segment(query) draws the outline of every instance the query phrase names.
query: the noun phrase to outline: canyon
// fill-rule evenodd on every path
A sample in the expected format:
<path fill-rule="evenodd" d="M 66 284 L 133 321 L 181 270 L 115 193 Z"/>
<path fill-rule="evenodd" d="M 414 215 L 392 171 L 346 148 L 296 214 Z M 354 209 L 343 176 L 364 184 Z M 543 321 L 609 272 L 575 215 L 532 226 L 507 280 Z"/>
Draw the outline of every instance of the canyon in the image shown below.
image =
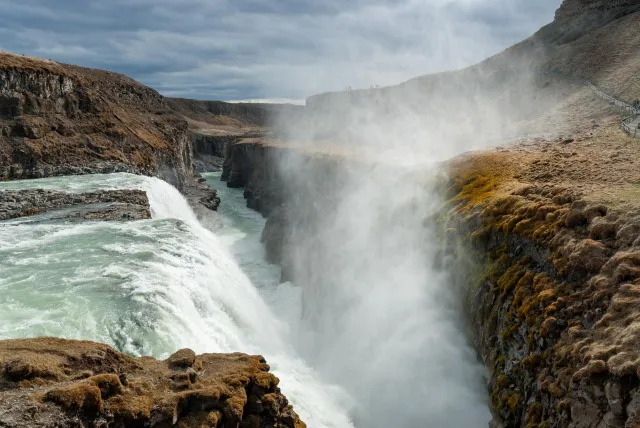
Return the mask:
<path fill-rule="evenodd" d="M 436 383 L 445 375 L 467 388 L 456 390 L 458 400 L 477 411 L 486 392 L 492 427 L 626 428 L 640 426 L 640 362 L 638 318 L 640 291 L 639 142 L 619 128 L 624 112 L 595 94 L 593 88 L 631 106 L 639 97 L 640 4 L 631 0 L 565 0 L 551 23 L 526 40 L 468 69 L 419 77 L 392 87 L 321 94 L 308 98 L 306 106 L 236 104 L 167 98 L 125 76 L 0 52 L 0 181 L 80 174 L 127 173 L 158 177 L 182 191 L 200 220 L 222 202 L 198 173 L 219 169 L 225 186 L 243 189 L 247 206 L 267 218 L 262 235 L 266 259 L 281 267 L 281 281 L 301 286 L 304 321 L 318 327 L 317 343 L 307 350 L 323 375 L 344 386 L 366 409 L 355 417 L 360 427 L 411 426 L 424 422 L 418 390 L 426 381 L 443 387 L 425 394 L 447 394 L 447 387 Z M 0 422 L 10 426 L 85 426 L 181 426 L 304 427 L 263 357 L 243 354 L 201 354 L 184 348 L 164 360 L 129 356 L 97 343 L 44 338 L 0 341 Z M 0 220 L 101 203 L 112 205 L 74 215 L 87 219 L 126 220 L 149 219 L 153 208 L 142 190 L 91 190 L 76 196 L 60 191 L 4 190 L 0 199 Z M 442 363 L 418 347 L 397 352 L 374 374 L 360 374 L 365 360 L 386 357 L 396 337 L 392 329 L 414 318 L 462 339 L 447 359 L 464 361 L 459 371 L 430 370 Z M 401 292 L 420 300 L 425 287 L 442 297 L 434 319 L 413 312 L 419 307 Z M 485 415 L 447 410 L 446 421 L 430 415 L 433 426 L 465 426 Z M 406 334 L 422 345 L 419 328 Z M 379 329 L 371 338 L 362 323 Z M 350 328 L 360 344 L 348 344 Z M 375 296 L 389 306 L 376 306 Z"/>
<path fill-rule="evenodd" d="M 439 262 L 453 273 L 452 288 L 459 290 L 475 347 L 489 374 L 490 405 L 496 427 L 631 427 L 639 424 L 635 287 L 640 276 L 636 262 L 640 229 L 637 222 L 638 142 L 620 130 L 620 118 L 628 113 L 607 103 L 599 92 L 629 105 L 640 96 L 636 50 L 639 5 L 634 2 L 564 2 L 556 15 L 556 20 L 529 39 L 484 62 L 461 72 L 418 78 L 395 87 L 317 95 L 308 99 L 304 133 L 284 125 L 294 142 L 276 138 L 232 144 L 227 148 L 222 175 L 231 187 L 244 187 L 248 205 L 268 217 L 263 236 L 269 260 L 282 265 L 282 279 L 302 283 L 331 275 L 308 266 L 324 263 L 322 252 L 341 253 L 341 249 L 312 248 L 340 213 L 342 188 L 356 183 L 363 189 L 380 168 L 389 176 L 401 175 L 406 169 L 401 162 L 419 154 L 419 147 L 391 143 L 399 138 L 384 131 L 404 118 L 388 112 L 397 110 L 430 114 L 442 123 L 466 114 L 482 122 L 488 119 L 471 111 L 482 105 L 490 105 L 488 116 L 498 111 L 507 124 L 489 129 L 500 133 L 482 135 L 493 149 L 477 151 L 439 162 L 435 178 L 421 178 L 441 196 L 442 207 L 435 213 L 424 212 L 424 223 L 438 230 L 443 249 Z M 452 107 L 444 115 L 430 110 L 431 104 L 410 104 L 426 92 L 437 109 Z M 506 64 L 522 65 L 520 58 L 532 57 L 525 79 L 517 68 L 505 69 Z M 474 132 L 444 132 L 450 142 Z M 483 88 L 469 97 L 460 94 L 460 88 Z M 337 259 L 323 269 L 339 269 Z M 515 117 L 502 114 L 515 106 Z M 545 100 L 541 105 L 534 101 L 534 93 Z M 486 101 L 491 98 L 502 100 L 492 105 Z M 522 103 L 538 104 L 522 109 Z M 514 100 L 513 91 L 524 95 Z M 358 206 L 350 205 L 354 217 Z"/>

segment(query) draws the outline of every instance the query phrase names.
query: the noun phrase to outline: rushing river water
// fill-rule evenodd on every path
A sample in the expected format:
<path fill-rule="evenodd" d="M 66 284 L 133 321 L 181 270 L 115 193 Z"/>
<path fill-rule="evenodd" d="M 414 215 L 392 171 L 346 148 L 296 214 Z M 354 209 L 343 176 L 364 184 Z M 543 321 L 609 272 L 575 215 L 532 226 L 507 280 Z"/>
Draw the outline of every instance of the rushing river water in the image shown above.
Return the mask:
<path fill-rule="evenodd" d="M 486 426 L 489 418 L 477 365 L 456 321 L 454 299 L 445 275 L 430 268 L 427 258 L 435 251 L 433 238 L 416 234 L 427 206 L 415 209 L 415 200 L 425 199 L 421 188 L 414 194 L 389 178 L 369 181 L 379 191 L 381 183 L 387 183 L 384 201 L 347 201 L 342 219 L 325 227 L 332 235 L 315 237 L 334 243 L 332 254 L 342 255 L 327 267 L 329 282 L 316 285 L 316 294 L 311 282 L 298 287 L 289 283 L 279 284 L 280 268 L 267 263 L 260 237 L 266 220 L 248 208 L 240 190 L 225 187 L 218 173 L 204 174 L 209 183 L 218 190 L 222 201 L 218 213 L 211 213 L 204 228 L 178 191 L 160 179 L 123 174 L 63 177 L 0 183 L 0 189 L 43 188 L 74 192 L 108 189 L 136 188 L 147 191 L 153 219 L 127 222 L 66 221 L 49 214 L 0 222 L 0 339 L 45 336 L 92 340 L 109 344 L 125 353 L 163 358 L 185 346 L 197 352 L 241 352 L 264 355 L 281 382 L 281 388 L 309 428 L 377 428 L 381 427 L 472 428 Z M 385 212 L 394 207 L 393 220 L 378 221 L 371 215 Z M 355 191 L 354 195 L 369 195 L 377 192 Z"/>
<path fill-rule="evenodd" d="M 199 352 L 243 352 L 264 355 L 280 380 L 283 391 L 310 427 L 350 427 L 349 401 L 340 388 L 327 384 L 299 358 L 290 341 L 290 324 L 299 316 L 300 296 L 298 289 L 290 284 L 279 285 L 279 268 L 266 263 L 259 239 L 264 222 L 260 215 L 246 208 L 241 191 L 229 189 L 219 184 L 219 174 L 208 174 L 207 179 L 221 192 L 220 228 L 214 233 L 202 227 L 179 192 L 160 179 L 123 174 L 64 177 L 0 183 L 0 189 L 44 188 L 76 192 L 100 189 L 136 188 L 146 190 L 150 200 L 152 219 L 132 222 L 67 222 L 41 216 L 37 222 L 27 218 L 0 223 L 0 339 L 43 336 L 53 336 L 104 342 L 132 355 L 151 355 L 162 359 L 184 346 Z"/>

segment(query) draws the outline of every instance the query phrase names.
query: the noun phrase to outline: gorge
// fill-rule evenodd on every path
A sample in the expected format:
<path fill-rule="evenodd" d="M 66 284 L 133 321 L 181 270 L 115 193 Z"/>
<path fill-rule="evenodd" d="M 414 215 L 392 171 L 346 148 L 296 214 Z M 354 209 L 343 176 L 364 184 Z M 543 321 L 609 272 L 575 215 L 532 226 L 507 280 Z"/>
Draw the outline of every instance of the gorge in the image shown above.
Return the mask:
<path fill-rule="evenodd" d="M 638 287 L 640 283 L 639 142 L 619 128 L 624 112 L 594 93 L 594 88 L 626 105 L 639 98 L 638 61 L 640 6 L 636 1 L 564 0 L 553 22 L 526 40 L 468 69 L 419 77 L 396 86 L 314 95 L 303 106 L 234 104 L 165 97 L 123 75 L 0 52 L 0 342 L 0 427 L 94 426 L 277 427 L 519 427 L 624 428 L 640 426 Z"/>

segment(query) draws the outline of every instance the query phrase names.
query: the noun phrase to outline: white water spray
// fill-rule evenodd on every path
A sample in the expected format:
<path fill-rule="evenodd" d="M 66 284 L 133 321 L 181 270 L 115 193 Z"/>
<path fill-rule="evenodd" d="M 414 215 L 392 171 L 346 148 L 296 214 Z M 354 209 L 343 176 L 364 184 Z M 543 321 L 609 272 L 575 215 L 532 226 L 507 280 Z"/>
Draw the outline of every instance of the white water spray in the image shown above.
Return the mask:
<path fill-rule="evenodd" d="M 289 343 L 289 327 L 269 307 L 217 236 L 201 226 L 185 200 L 176 189 L 159 179 L 122 174 L 104 176 L 72 177 L 4 183 L 0 188 L 48 188 L 71 191 L 118 188 L 139 188 L 147 191 L 154 220 L 120 223 L 67 223 L 0 224 L 0 306 L 6 309 L 0 313 L 0 338 L 31 337 L 45 335 L 104 342 L 135 355 L 151 355 L 163 358 L 180 348 L 187 347 L 197 352 L 241 352 L 264 355 L 281 381 L 281 388 L 310 427 L 350 427 L 346 394 L 338 388 L 325 383 L 298 357 Z M 291 304 L 291 292 L 279 295 L 277 291 L 264 290 L 271 297 L 287 299 L 285 304 Z"/>

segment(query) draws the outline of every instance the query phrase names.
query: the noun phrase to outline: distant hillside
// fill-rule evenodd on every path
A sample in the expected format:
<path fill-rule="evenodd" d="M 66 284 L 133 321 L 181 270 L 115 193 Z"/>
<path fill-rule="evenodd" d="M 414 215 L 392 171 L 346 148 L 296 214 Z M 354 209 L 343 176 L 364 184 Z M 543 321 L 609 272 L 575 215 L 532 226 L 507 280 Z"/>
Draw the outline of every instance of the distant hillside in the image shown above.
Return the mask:
<path fill-rule="evenodd" d="M 191 145 L 185 121 L 172 111 L 159 93 L 123 75 L 111 72 L 63 64 L 52 61 L 0 52 L 0 179 L 43 177 L 53 175 L 92 172 L 128 171 L 151 175 L 158 175 L 179 187 L 192 176 Z"/>
<path fill-rule="evenodd" d="M 551 135 L 575 130 L 589 120 L 612 118 L 618 114 L 590 92 L 581 79 L 587 79 L 604 91 L 629 102 L 640 97 L 640 3 L 636 0 L 565 0 L 557 11 L 554 21 L 527 39 L 476 65 L 460 70 L 421 76 L 391 87 L 320 94 L 307 98 L 307 117 L 298 127 L 282 126 L 292 138 L 315 139 L 331 138 L 365 144 L 375 141 L 378 134 L 388 141 L 388 131 L 400 136 L 409 128 L 422 130 L 406 137 L 426 139 L 437 138 L 454 141 L 467 139 L 471 136 L 481 139 L 497 140 L 525 135 Z M 364 132 L 372 123 L 378 129 L 375 136 Z"/>
<path fill-rule="evenodd" d="M 183 116 L 188 121 L 190 130 L 206 134 L 230 134 L 257 131 L 269 125 L 275 116 L 293 114 L 302 110 L 301 106 L 285 104 L 237 103 L 230 103 L 219 101 L 204 101 L 179 98 L 166 98 L 168 105 L 176 112 Z"/>

